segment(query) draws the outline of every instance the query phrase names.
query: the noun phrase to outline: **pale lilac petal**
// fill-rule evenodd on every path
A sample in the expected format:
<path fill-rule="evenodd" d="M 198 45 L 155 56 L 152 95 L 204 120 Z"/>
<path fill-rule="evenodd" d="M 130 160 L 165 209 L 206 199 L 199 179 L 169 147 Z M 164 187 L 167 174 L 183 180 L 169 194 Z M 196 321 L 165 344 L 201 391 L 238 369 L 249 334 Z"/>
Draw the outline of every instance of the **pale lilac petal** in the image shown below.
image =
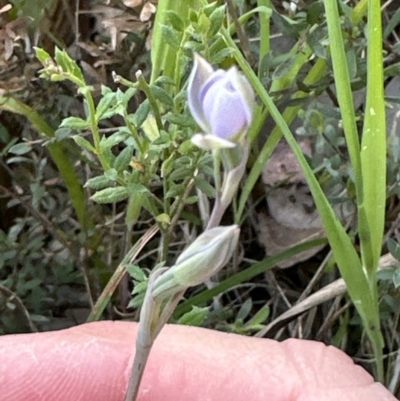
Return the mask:
<path fill-rule="evenodd" d="M 229 88 L 230 84 L 226 82 L 226 85 L 215 85 L 208 91 L 204 100 L 204 114 L 211 127 L 211 133 L 216 136 L 223 139 L 228 139 L 239 132 L 245 127 L 247 122 L 245 113 L 243 109 L 243 103 L 241 95 Z"/>
<path fill-rule="evenodd" d="M 204 132 L 208 132 L 210 128 L 204 115 L 202 105 L 199 100 L 199 95 L 204 84 L 213 73 L 214 71 L 211 65 L 199 55 L 195 54 L 194 59 L 194 64 L 193 69 L 190 75 L 188 83 L 188 103 L 189 109 L 194 119 Z"/>
<path fill-rule="evenodd" d="M 204 100 L 207 93 L 209 89 L 216 85 L 224 84 L 226 80 L 226 78 L 227 72 L 223 70 L 217 70 L 212 74 L 204 84 L 201 89 L 198 98 L 203 108 L 204 106 Z"/>
<path fill-rule="evenodd" d="M 250 126 L 253 118 L 253 114 L 255 103 L 255 98 L 253 88 L 244 76 L 240 74 L 236 67 L 233 67 L 227 71 L 227 78 L 236 92 L 242 94 L 243 109 L 246 115 L 246 120 L 248 128 Z"/>

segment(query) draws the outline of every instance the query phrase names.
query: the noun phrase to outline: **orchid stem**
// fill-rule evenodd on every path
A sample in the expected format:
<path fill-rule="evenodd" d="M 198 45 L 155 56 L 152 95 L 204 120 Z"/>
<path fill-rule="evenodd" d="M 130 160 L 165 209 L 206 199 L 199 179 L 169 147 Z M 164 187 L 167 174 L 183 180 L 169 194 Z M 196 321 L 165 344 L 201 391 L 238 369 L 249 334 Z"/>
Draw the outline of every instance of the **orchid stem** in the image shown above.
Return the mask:
<path fill-rule="evenodd" d="M 143 376 L 147 361 L 156 338 L 170 318 L 176 307 L 182 298 L 186 288 L 175 294 L 170 298 L 161 310 L 164 300 L 156 300 L 153 296 L 153 285 L 156 279 L 168 269 L 164 268 L 158 270 L 151 274 L 145 296 L 141 312 L 136 342 L 136 346 L 135 355 L 128 384 L 125 401 L 136 401 L 138 396 L 140 384 Z"/>

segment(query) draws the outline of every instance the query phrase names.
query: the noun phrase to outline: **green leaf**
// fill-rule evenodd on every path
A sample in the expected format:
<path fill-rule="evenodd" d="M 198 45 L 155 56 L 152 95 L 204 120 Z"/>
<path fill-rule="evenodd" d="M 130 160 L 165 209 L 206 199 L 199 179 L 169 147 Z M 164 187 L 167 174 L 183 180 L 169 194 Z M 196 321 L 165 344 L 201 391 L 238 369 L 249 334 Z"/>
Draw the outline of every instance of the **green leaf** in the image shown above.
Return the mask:
<path fill-rule="evenodd" d="M 311 26 L 318 23 L 324 16 L 324 8 L 322 3 L 320 2 L 312 2 L 307 8 L 307 21 L 309 24 Z"/>
<path fill-rule="evenodd" d="M 162 34 L 164 42 L 169 45 L 176 50 L 178 50 L 180 46 L 181 38 L 181 34 L 172 27 L 171 26 L 162 24 L 161 27 Z"/>
<path fill-rule="evenodd" d="M 272 77 L 273 81 L 283 77 L 284 76 L 290 71 L 294 63 L 295 57 L 296 59 L 296 54 L 292 54 L 281 63 L 274 71 Z"/>
<path fill-rule="evenodd" d="M 84 187 L 93 188 L 91 189 L 99 190 L 108 187 L 111 183 L 109 179 L 103 175 L 101 176 L 99 176 L 91 178 L 85 183 Z"/>
<path fill-rule="evenodd" d="M 184 314 L 179 318 L 178 323 L 178 324 L 194 326 L 201 326 L 207 316 L 207 315 L 209 311 L 207 307 L 200 308 L 196 306 L 193 306 L 191 311 L 188 312 Z"/>
<path fill-rule="evenodd" d="M 118 144 L 126 140 L 129 136 L 128 132 L 124 131 L 118 131 L 108 137 L 107 138 L 103 137 L 100 143 L 100 146 L 102 150 L 109 149 Z"/>
<path fill-rule="evenodd" d="M 387 241 L 387 246 L 389 251 L 394 258 L 400 261 L 400 245 L 395 241 L 391 238 L 390 237 Z"/>
<path fill-rule="evenodd" d="M 195 183 L 198 189 L 199 189 L 205 194 L 211 198 L 215 198 L 216 194 L 215 189 L 212 185 L 203 178 L 199 176 L 198 175 L 195 179 Z"/>
<path fill-rule="evenodd" d="M 47 53 L 44 49 L 36 47 L 34 47 L 35 53 L 36 56 L 43 65 L 46 66 L 48 61 L 52 59 L 49 53 Z"/>
<path fill-rule="evenodd" d="M 378 270 L 376 275 L 377 279 L 377 280 L 388 281 L 393 281 L 393 275 L 396 268 L 392 266 L 393 267 L 388 267 L 384 269 Z"/>
<path fill-rule="evenodd" d="M 253 306 L 251 298 L 248 298 L 241 306 L 237 314 L 236 320 L 237 319 L 239 319 L 243 321 L 246 319 L 250 312 Z"/>
<path fill-rule="evenodd" d="M 142 128 L 147 138 L 152 142 L 156 141 L 160 136 L 160 133 L 154 115 L 150 114 L 149 114 L 146 119 L 142 124 Z"/>
<path fill-rule="evenodd" d="M 98 191 L 90 198 L 94 201 L 99 204 L 112 203 L 124 200 L 128 198 L 128 192 L 126 188 L 126 187 L 119 186 L 119 187 L 108 188 Z"/>
<path fill-rule="evenodd" d="M 184 22 L 177 12 L 176 12 L 172 10 L 168 10 L 166 13 L 166 15 L 171 25 L 174 30 L 179 32 L 183 32 L 185 28 L 185 26 Z"/>
<path fill-rule="evenodd" d="M 65 50 L 60 50 L 60 49 L 56 47 L 55 52 L 55 59 L 58 64 L 62 67 L 63 71 L 67 72 L 72 76 L 78 80 L 79 80 L 82 85 L 84 85 L 85 81 L 82 72 L 75 61 L 68 54 Z"/>
<path fill-rule="evenodd" d="M 169 215 L 165 213 L 158 214 L 155 218 L 157 222 L 162 223 L 169 224 L 171 220 L 170 216 Z"/>
<path fill-rule="evenodd" d="M 393 276 L 393 283 L 396 289 L 400 286 L 400 268 L 398 268 L 394 271 Z"/>
<path fill-rule="evenodd" d="M 86 150 L 91 152 L 96 153 L 96 150 L 92 144 L 87 140 L 81 136 L 77 135 L 75 135 L 71 138 L 73 138 L 77 145 Z"/>
<path fill-rule="evenodd" d="M 384 39 L 386 39 L 392 32 L 400 22 L 400 8 L 398 8 L 391 18 L 389 22 L 385 24 L 385 29 L 383 35 Z"/>
<path fill-rule="evenodd" d="M 211 60 L 213 64 L 219 64 L 224 61 L 227 57 L 229 57 L 233 54 L 233 50 L 230 48 L 223 48 L 223 49 L 219 51 L 211 56 Z"/>
<path fill-rule="evenodd" d="M 133 152 L 133 147 L 125 147 L 116 158 L 114 162 L 114 168 L 115 168 L 117 172 L 122 172 L 129 164 L 131 160 Z"/>
<path fill-rule="evenodd" d="M 115 94 L 111 92 L 112 93 L 108 93 L 102 97 L 97 106 L 96 111 L 96 119 L 98 122 L 109 109 L 111 104 L 115 101 Z"/>
<path fill-rule="evenodd" d="M 190 55 L 192 55 L 193 52 L 198 52 L 198 53 L 202 52 L 205 48 L 204 44 L 193 41 L 188 41 L 184 43 L 183 48 L 185 52 L 185 54 Z"/>
<path fill-rule="evenodd" d="M 169 190 L 164 194 L 164 198 L 167 199 L 174 198 L 181 195 L 183 191 L 183 189 L 182 185 L 172 184 L 171 183 Z"/>
<path fill-rule="evenodd" d="M 141 283 L 137 285 L 137 287 L 140 287 L 140 292 L 131 299 L 128 305 L 128 308 L 131 308 L 136 309 L 141 307 L 143 303 L 144 298 L 144 294 L 146 290 L 147 286 L 147 283 Z M 135 291 L 136 289 L 136 287 L 135 286 Z"/>
<path fill-rule="evenodd" d="M 147 281 L 147 277 L 143 270 L 137 265 L 132 264 L 128 264 L 126 267 L 126 269 L 133 279 L 138 282 L 143 282 Z"/>
<path fill-rule="evenodd" d="M 64 119 L 61 124 L 60 127 L 66 127 L 74 129 L 86 129 L 90 126 L 89 122 L 81 118 L 77 117 L 68 117 Z"/>
<path fill-rule="evenodd" d="M 55 54 L 54 58 L 57 63 L 62 69 L 64 72 L 68 72 L 69 68 L 68 69 L 68 64 L 64 56 L 64 53 L 60 48 L 56 47 L 55 50 Z"/>
<path fill-rule="evenodd" d="M 143 194 L 141 193 L 134 193 L 130 195 L 126 211 L 125 221 L 127 225 L 131 225 L 135 224 L 140 214 L 142 208 L 143 198 Z"/>
<path fill-rule="evenodd" d="M 347 50 L 346 55 L 347 63 L 349 71 L 349 76 L 351 80 L 355 79 L 357 75 L 357 59 L 354 47 L 351 47 L 351 48 Z"/>
<path fill-rule="evenodd" d="M 167 84 L 168 85 L 176 86 L 174 80 L 167 76 L 161 75 L 163 76 L 159 76 L 154 82 L 154 84 L 158 85 L 158 86 Z"/>
<path fill-rule="evenodd" d="M 111 166 L 114 164 L 115 157 L 112 151 L 111 152 L 111 148 L 104 148 L 106 149 L 102 149 L 104 159 L 107 161 L 105 162 Z"/>
<path fill-rule="evenodd" d="M 27 153 L 31 151 L 32 149 L 30 145 L 27 143 L 23 142 L 14 145 L 9 149 L 9 153 L 12 153 L 18 155 L 22 155 Z"/>
<path fill-rule="evenodd" d="M 185 204 L 193 204 L 199 201 L 197 200 L 199 199 L 197 195 L 192 195 L 194 196 L 190 196 L 184 199 Z"/>
<path fill-rule="evenodd" d="M 142 294 L 146 291 L 148 283 L 147 281 L 143 281 L 143 282 L 136 283 L 136 284 L 132 292 L 132 295 L 138 294 Z"/>
<path fill-rule="evenodd" d="M 178 148 L 179 153 L 183 155 L 187 154 L 190 150 L 192 150 L 195 146 L 190 139 L 188 139 L 180 144 Z"/>
<path fill-rule="evenodd" d="M 210 30 L 211 24 L 210 19 L 204 14 L 200 14 L 200 16 L 198 20 L 198 29 L 201 34 L 205 36 L 208 32 Z"/>
<path fill-rule="evenodd" d="M 165 160 L 164 161 L 161 166 L 161 176 L 164 177 L 171 173 L 175 160 L 176 156 L 174 152 L 172 152 L 170 156 Z"/>
<path fill-rule="evenodd" d="M 116 169 L 114 168 L 110 168 L 112 169 L 109 169 L 104 172 L 104 176 L 111 181 L 116 181 L 118 177 L 118 173 Z"/>
<path fill-rule="evenodd" d="M 150 83 L 154 83 L 155 79 L 160 76 L 162 71 L 164 75 L 173 79 L 175 72 L 177 54 L 170 47 L 166 42 L 162 26 L 169 25 L 169 21 L 167 15 L 167 11 L 174 9 L 184 21 L 188 21 L 189 11 L 193 6 L 193 1 L 185 1 L 167 0 L 158 2 L 156 15 L 154 25 L 153 23 L 151 52 L 151 65 L 152 63 Z"/>
<path fill-rule="evenodd" d="M 139 106 L 136 111 L 134 115 L 130 115 L 129 118 L 132 122 L 137 128 L 141 127 L 143 123 L 146 119 L 149 113 L 150 108 L 148 99 L 145 99 Z"/>
<path fill-rule="evenodd" d="M 170 174 L 169 179 L 169 180 L 174 181 L 182 180 L 188 176 L 188 166 L 186 165 L 182 165 L 184 166 L 177 167 L 176 166 Z"/>
<path fill-rule="evenodd" d="M 215 35 L 219 30 L 223 24 L 225 17 L 225 5 L 221 5 L 223 6 L 218 7 L 213 11 L 209 17 L 211 23 L 210 26 L 208 34 L 211 37 Z"/>
<path fill-rule="evenodd" d="M 57 140 L 58 141 L 62 141 L 62 140 L 70 137 L 74 130 L 68 127 L 59 127 L 55 132 L 55 137 Z"/>
<path fill-rule="evenodd" d="M 150 85 L 150 89 L 155 97 L 161 102 L 166 105 L 172 107 L 173 107 L 174 104 L 172 98 L 168 92 L 164 89 L 158 86 L 154 85 Z"/>
<path fill-rule="evenodd" d="M 187 114 L 169 113 L 165 115 L 166 120 L 171 123 L 177 125 L 181 127 L 196 127 L 193 120 L 191 116 Z"/>
<path fill-rule="evenodd" d="M 149 194 L 150 192 L 148 188 L 141 184 L 136 183 L 132 184 L 129 184 L 128 187 L 129 194 Z"/>
<path fill-rule="evenodd" d="M 264 323 L 268 317 L 270 313 L 270 310 L 269 305 L 266 304 L 246 323 L 246 326 L 252 327 L 250 326 L 256 326 Z"/>
<path fill-rule="evenodd" d="M 215 1 L 212 2 L 204 6 L 202 10 L 204 14 L 208 17 L 209 17 L 216 8 L 217 2 Z"/>

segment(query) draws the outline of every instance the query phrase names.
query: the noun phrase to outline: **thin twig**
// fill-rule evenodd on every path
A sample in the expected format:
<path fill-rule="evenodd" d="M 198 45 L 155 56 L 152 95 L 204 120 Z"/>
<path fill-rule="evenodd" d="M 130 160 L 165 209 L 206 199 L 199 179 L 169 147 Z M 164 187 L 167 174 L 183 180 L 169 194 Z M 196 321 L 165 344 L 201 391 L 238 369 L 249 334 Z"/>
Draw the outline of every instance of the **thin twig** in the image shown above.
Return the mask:
<path fill-rule="evenodd" d="M 241 46 L 240 46 L 245 56 L 245 57 L 252 66 L 252 55 L 250 49 L 250 44 L 248 39 L 246 35 L 243 30 L 243 28 L 239 22 L 235 8 L 232 2 L 232 0 L 225 0 L 226 4 L 227 4 L 228 12 L 233 21 L 239 40 Z"/>

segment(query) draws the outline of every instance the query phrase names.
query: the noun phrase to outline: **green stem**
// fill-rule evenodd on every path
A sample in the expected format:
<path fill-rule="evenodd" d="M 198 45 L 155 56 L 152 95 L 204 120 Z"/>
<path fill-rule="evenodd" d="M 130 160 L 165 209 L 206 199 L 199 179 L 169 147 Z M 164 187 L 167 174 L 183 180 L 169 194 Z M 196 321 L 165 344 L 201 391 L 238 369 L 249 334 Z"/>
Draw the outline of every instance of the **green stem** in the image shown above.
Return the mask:
<path fill-rule="evenodd" d="M 143 75 L 144 74 L 139 74 L 137 78 L 138 80 L 138 88 L 144 92 L 146 96 L 153 111 L 157 126 L 159 130 L 162 130 L 163 128 L 160 111 L 156 100 L 150 88 Z"/>
<path fill-rule="evenodd" d="M 108 160 L 104 157 L 103 152 L 101 148 L 101 138 L 96 117 L 96 110 L 94 102 L 92 95 L 90 91 L 85 91 L 85 98 L 87 103 L 88 109 L 88 113 L 90 121 L 90 125 L 94 144 L 95 150 L 104 171 L 109 171 L 110 167 Z"/>
<path fill-rule="evenodd" d="M 143 154 L 144 152 L 144 148 L 142 142 L 139 137 L 137 129 L 130 121 L 128 117 L 127 112 L 128 111 L 124 110 L 124 120 L 132 136 L 136 143 L 140 153 Z"/>
<path fill-rule="evenodd" d="M 258 77 L 261 78 L 262 61 L 265 55 L 269 53 L 270 47 L 270 20 L 269 16 L 265 15 L 265 13 L 259 13 L 260 35 L 259 58 L 258 73 Z M 258 6 L 264 6 L 270 8 L 270 0 L 257 0 Z"/>

